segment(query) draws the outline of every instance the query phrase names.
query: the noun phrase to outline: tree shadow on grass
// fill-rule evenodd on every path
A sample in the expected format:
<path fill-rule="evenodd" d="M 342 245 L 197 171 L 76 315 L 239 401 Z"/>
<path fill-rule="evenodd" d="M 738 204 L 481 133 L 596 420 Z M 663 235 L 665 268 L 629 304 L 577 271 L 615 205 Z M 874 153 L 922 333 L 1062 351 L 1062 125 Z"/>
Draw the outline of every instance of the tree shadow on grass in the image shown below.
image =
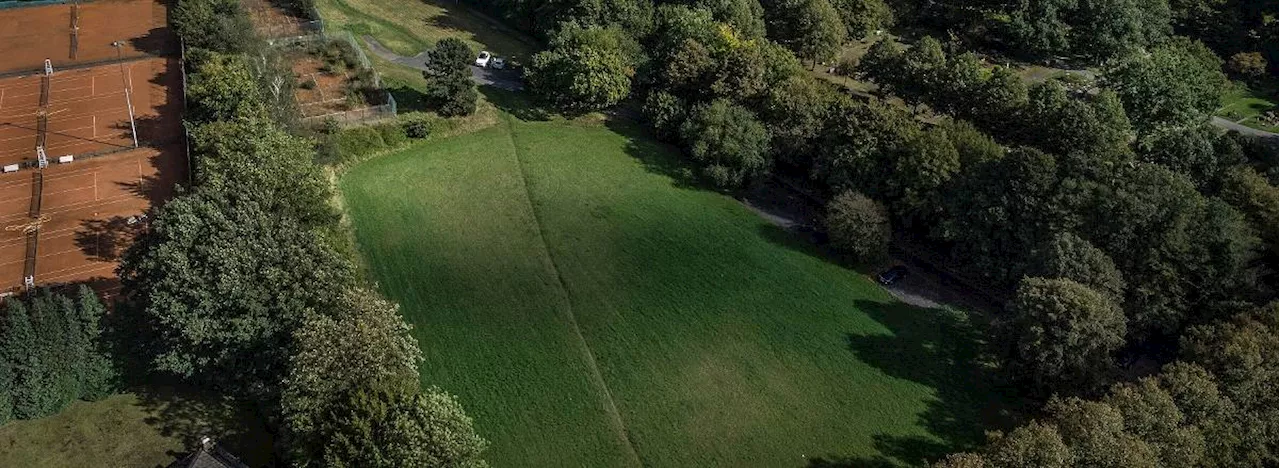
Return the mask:
<path fill-rule="evenodd" d="M 522 121 L 548 121 L 554 113 L 541 105 L 529 94 L 521 92 L 505 90 L 494 86 L 486 85 L 478 87 L 478 91 L 485 96 L 487 100 L 500 110 L 513 116 Z"/>
<path fill-rule="evenodd" d="M 874 445 L 891 463 L 918 464 L 924 461 L 935 461 L 949 453 L 971 449 L 982 444 L 985 430 L 1004 430 L 1019 423 L 1026 408 L 1015 389 L 1005 384 L 998 378 L 984 338 L 988 325 L 981 315 L 943 309 L 925 309 L 898 302 L 857 301 L 856 306 L 891 331 L 890 335 L 848 335 L 848 346 L 858 359 L 890 376 L 915 382 L 934 389 L 934 398 L 916 421 L 936 438 L 875 436 Z M 856 464 L 829 466 L 865 466 Z"/>
<path fill-rule="evenodd" d="M 181 440 L 185 445 L 185 450 L 167 452 L 176 460 L 190 453 L 203 437 L 210 437 L 225 449 L 250 466 L 275 466 L 273 451 L 274 437 L 252 403 L 230 399 L 208 391 L 181 384 L 154 379 L 157 381 L 134 389 L 139 398 L 140 404 L 149 414 L 145 422 L 155 428 L 161 435 Z"/>

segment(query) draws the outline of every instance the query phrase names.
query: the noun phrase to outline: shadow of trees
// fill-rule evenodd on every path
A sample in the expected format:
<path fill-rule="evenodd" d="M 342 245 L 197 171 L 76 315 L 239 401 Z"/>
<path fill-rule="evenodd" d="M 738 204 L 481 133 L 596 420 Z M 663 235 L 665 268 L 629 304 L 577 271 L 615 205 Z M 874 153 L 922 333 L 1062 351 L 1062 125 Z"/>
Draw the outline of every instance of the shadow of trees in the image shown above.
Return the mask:
<path fill-rule="evenodd" d="M 116 261 L 123 255 L 124 251 L 137 235 L 143 231 L 145 222 L 137 217 L 116 216 L 106 219 L 90 219 L 82 221 L 80 228 L 74 233 L 74 240 L 77 247 L 90 258 L 97 261 Z"/>
<path fill-rule="evenodd" d="M 157 382 L 134 389 L 142 406 L 150 415 L 144 421 L 162 435 L 183 441 L 187 445 L 185 450 L 168 452 L 175 460 L 185 456 L 195 449 L 202 437 L 211 437 L 225 449 L 250 466 L 261 467 L 276 465 L 273 452 L 274 436 L 252 403 L 226 398 L 204 390 L 172 382 Z"/>
<path fill-rule="evenodd" d="M 522 121 L 546 121 L 551 119 L 553 112 L 536 102 L 532 95 L 527 93 L 504 90 L 495 86 L 485 85 L 478 87 L 478 91 L 484 95 L 488 101 L 500 110 L 513 116 Z"/>
<path fill-rule="evenodd" d="M 943 309 L 925 309 L 898 302 L 888 303 L 858 300 L 856 306 L 891 331 L 891 335 L 847 335 L 848 346 L 857 358 L 891 376 L 915 382 L 934 389 L 935 396 L 917 422 L 938 438 L 877 436 L 874 441 L 877 449 L 884 455 L 902 463 L 917 464 L 924 460 L 934 461 L 949 453 L 968 449 L 983 443 L 985 430 L 1006 429 L 1019 423 L 1023 413 L 1022 402 L 1015 388 L 1004 383 L 995 373 L 995 366 L 985 339 L 988 324 L 981 315 Z M 830 465 L 835 466 L 866 466 L 862 465 Z"/>

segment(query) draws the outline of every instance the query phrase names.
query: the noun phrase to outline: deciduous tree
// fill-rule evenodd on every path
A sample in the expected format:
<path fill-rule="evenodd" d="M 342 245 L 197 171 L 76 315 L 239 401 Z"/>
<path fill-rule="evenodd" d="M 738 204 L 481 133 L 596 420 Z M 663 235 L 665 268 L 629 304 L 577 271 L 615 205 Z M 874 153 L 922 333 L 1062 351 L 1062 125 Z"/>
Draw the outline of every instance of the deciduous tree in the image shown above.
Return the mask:
<path fill-rule="evenodd" d="M 1026 278 L 1021 283 L 1011 305 L 1009 315 L 1000 325 L 1000 338 L 1005 350 L 1005 365 L 1015 378 L 1029 383 L 1042 391 L 1068 390 L 1087 391 L 1102 382 L 1114 365 L 1112 354 L 1124 344 L 1125 320 L 1123 312 L 1107 297 L 1085 286 L 1067 279 Z"/>

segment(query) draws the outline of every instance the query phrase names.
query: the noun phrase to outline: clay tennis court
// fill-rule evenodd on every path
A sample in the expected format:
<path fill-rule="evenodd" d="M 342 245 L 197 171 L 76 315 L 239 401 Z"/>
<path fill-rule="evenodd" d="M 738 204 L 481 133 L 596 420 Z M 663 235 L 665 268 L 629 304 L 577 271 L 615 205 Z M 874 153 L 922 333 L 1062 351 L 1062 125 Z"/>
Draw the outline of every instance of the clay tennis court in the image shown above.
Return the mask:
<path fill-rule="evenodd" d="M 49 98 L 45 149 L 51 160 L 64 155 L 83 155 L 131 148 L 133 143 L 129 118 L 129 101 L 134 106 L 135 122 L 143 122 L 139 129 L 139 142 L 162 142 L 174 140 L 180 133 L 180 96 L 174 94 L 181 87 L 177 59 L 151 58 L 123 63 L 81 69 L 57 70 L 49 80 Z M 0 166 L 34 160 L 42 82 L 39 74 L 0 79 Z M 131 89 L 130 100 L 126 100 L 125 86 Z"/>
<path fill-rule="evenodd" d="M 181 120 L 182 106 L 181 72 L 175 40 L 167 26 L 167 0 L 105 0 L 77 5 L 65 4 L 0 10 L 0 76 L 0 165 L 20 164 L 21 170 L 0 175 L 0 292 L 21 290 L 25 275 L 32 275 L 37 285 L 87 282 L 108 292 L 115 287 L 114 271 L 120 255 L 146 224 L 142 214 L 172 196 L 176 182 L 188 178 Z M 37 169 L 35 147 L 42 137 L 50 165 Z M 44 59 L 52 61 L 53 75 L 44 76 Z M 71 162 L 58 163 L 60 156 L 73 156 Z"/>
<path fill-rule="evenodd" d="M 113 277 L 120 255 L 145 224 L 140 217 L 151 207 L 172 197 L 176 182 L 186 176 L 182 145 L 170 145 L 162 148 L 141 148 L 68 164 L 52 165 L 44 170 L 41 215 L 47 219 L 40 226 L 35 276 L 39 284 L 55 284 Z M 28 211 L 35 171 L 23 171 L 0 176 L 0 199 L 7 200 L 0 209 L 0 224 L 10 226 L 29 222 Z M 21 288 L 26 238 L 17 230 L 0 230 L 0 291 Z"/>
<path fill-rule="evenodd" d="M 0 73 L 20 71 L 32 71 L 42 68 L 45 59 L 49 59 L 55 68 L 76 64 L 83 64 L 132 57 L 176 54 L 176 41 L 167 25 L 167 8 L 165 2 L 153 0 L 101 0 L 75 5 L 71 3 L 43 6 L 0 9 L 0 67 Z M 73 11 L 78 11 L 76 34 L 72 34 Z M 118 41 L 121 47 L 112 46 Z"/>

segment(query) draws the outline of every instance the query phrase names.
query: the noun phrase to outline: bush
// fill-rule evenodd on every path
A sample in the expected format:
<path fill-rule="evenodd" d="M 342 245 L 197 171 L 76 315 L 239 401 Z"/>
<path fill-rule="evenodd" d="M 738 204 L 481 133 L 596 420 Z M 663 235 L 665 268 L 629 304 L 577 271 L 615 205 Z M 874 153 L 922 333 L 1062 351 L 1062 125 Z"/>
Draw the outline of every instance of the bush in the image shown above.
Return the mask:
<path fill-rule="evenodd" d="M 1231 56 L 1228 61 L 1227 66 L 1228 70 L 1237 75 L 1251 80 L 1255 80 L 1263 77 L 1266 73 L 1267 63 L 1264 57 L 1259 52 L 1241 52 Z"/>
<path fill-rule="evenodd" d="M 375 126 L 386 148 L 395 148 L 403 145 L 408 142 L 408 137 L 405 128 L 397 122 L 390 122 L 381 124 Z"/>
<path fill-rule="evenodd" d="M 874 262 L 884 259 L 887 255 L 887 249 L 891 233 L 891 225 L 884 209 L 880 204 L 864 195 L 850 191 L 844 191 L 828 202 L 825 222 L 830 242 L 834 247 L 854 257 L 861 262 Z"/>
<path fill-rule="evenodd" d="M 386 145 L 379 131 L 373 127 L 361 126 L 343 131 L 335 136 L 339 152 L 347 158 L 364 156 L 385 149 Z"/>
<path fill-rule="evenodd" d="M 431 132 L 431 122 L 429 117 L 422 115 L 415 115 L 410 117 L 405 118 L 401 124 L 403 128 L 405 135 L 410 138 L 417 139 L 423 139 L 428 137 Z"/>
<path fill-rule="evenodd" d="M 686 117 L 687 109 L 687 104 L 681 99 L 669 93 L 661 91 L 650 92 L 646 99 L 642 111 L 651 124 L 655 135 L 662 141 L 673 141 L 678 139 L 678 130 Z"/>

